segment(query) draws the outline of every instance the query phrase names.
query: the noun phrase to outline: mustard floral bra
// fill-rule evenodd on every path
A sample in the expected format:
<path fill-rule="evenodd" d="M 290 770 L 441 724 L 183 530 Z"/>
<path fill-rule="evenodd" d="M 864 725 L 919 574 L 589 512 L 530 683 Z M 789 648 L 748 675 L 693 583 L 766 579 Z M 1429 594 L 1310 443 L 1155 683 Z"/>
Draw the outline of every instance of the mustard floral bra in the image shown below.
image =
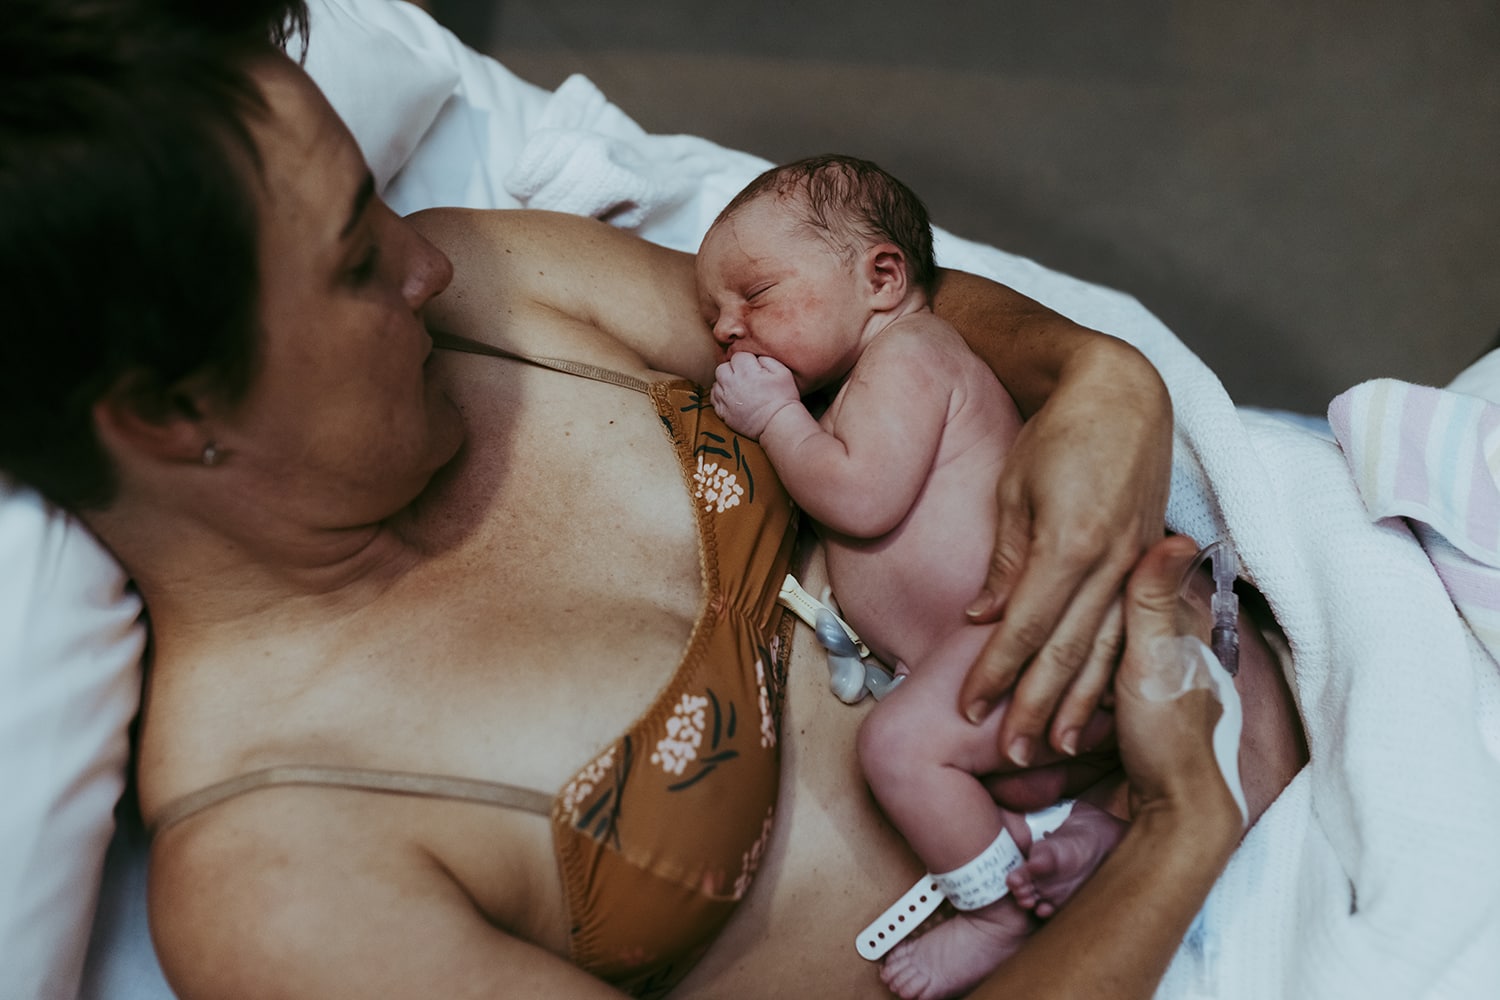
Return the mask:
<path fill-rule="evenodd" d="M 755 875 L 772 826 L 779 784 L 778 735 L 791 621 L 776 603 L 795 540 L 795 510 L 758 446 L 729 430 L 715 414 L 704 391 L 688 381 L 651 382 L 566 360 L 521 357 L 483 344 L 444 336 L 438 346 L 508 358 L 648 395 L 675 450 L 696 511 L 705 599 L 682 660 L 650 709 L 554 795 L 495 783 L 413 773 L 292 765 L 253 772 L 204 789 L 168 805 L 154 827 L 158 831 L 224 799 L 278 784 L 315 784 L 474 801 L 549 815 L 570 919 L 571 949 L 574 964 L 638 997 L 661 997 L 687 973 L 729 919 Z"/>

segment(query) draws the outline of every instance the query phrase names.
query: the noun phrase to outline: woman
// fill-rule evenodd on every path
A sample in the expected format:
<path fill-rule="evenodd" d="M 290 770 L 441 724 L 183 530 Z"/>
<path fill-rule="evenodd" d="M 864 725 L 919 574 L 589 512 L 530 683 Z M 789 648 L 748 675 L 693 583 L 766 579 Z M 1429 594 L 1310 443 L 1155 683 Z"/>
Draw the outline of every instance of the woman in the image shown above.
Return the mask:
<path fill-rule="evenodd" d="M 112 321 L 165 332 L 125 359 L 72 348 L 29 363 L 28 385 L 8 386 L 4 466 L 78 509 L 134 576 L 152 612 L 154 655 L 140 742 L 139 802 L 153 827 L 152 924 L 166 973 L 180 996 L 618 995 L 599 975 L 642 995 L 846 994 L 875 989 L 875 973 L 850 948 L 851 934 L 917 877 L 911 858 L 862 794 L 852 753 L 858 716 L 826 696 L 816 649 L 777 630 L 771 599 L 792 551 L 790 517 L 758 455 L 714 436 L 692 389 L 661 372 L 707 380 L 716 354 L 694 311 L 691 261 L 583 220 L 532 214 L 395 216 L 379 202 L 353 142 L 304 73 L 224 20 L 216 35 L 181 30 L 133 4 L 104 5 L 59 45 L 109 50 L 140 133 L 110 124 L 119 105 L 89 92 L 78 103 L 113 143 L 148 143 L 168 111 L 201 143 L 177 164 L 131 159 L 172 205 L 128 204 L 62 222 L 11 198 L 12 240 L 34 233 L 39 265 L 14 288 L 25 327 L 38 329 L 50 310 L 81 337 Z M 1139 359 L 996 287 L 950 275 L 936 303 L 1000 368 L 1027 411 L 1053 393 L 1012 460 L 1014 494 L 1035 483 L 1039 540 L 1011 600 L 1020 646 L 1034 652 L 1051 621 L 1015 609 L 1055 591 L 1086 593 L 1060 614 L 1065 637 L 1091 631 L 1108 589 L 1161 516 L 1164 398 Z M 1156 669 L 1136 639 L 1166 629 L 1182 550 L 1166 544 L 1139 570 L 1120 739 L 1144 809 L 1114 862 L 990 984 L 1070 995 L 1085 981 L 1145 996 L 1234 842 L 1241 822 L 1205 749 L 1213 706 L 1132 701 L 1130 678 Z M 1143 416 L 1085 435 L 1105 454 L 1142 454 L 1149 470 L 1114 474 L 1111 514 L 1082 537 L 1124 536 L 1084 547 L 1082 573 L 1045 551 L 1046 524 L 1064 478 L 1099 472 L 1055 444 L 1122 396 Z M 183 286 L 141 302 L 139 274 L 88 297 L 45 296 L 48 257 L 114 224 L 141 228 L 144 257 Z M 1047 717 L 1082 656 L 1044 656 L 1032 715 Z M 1057 948 L 1106 936 L 1114 948 L 1072 969 L 1050 969 Z M 59 381 L 82 426 L 24 410 Z M 192 279 L 195 255 L 220 263 L 213 287 Z M 76 62 L 92 80 L 112 65 L 92 50 Z M 51 9 L 17 21 L 53 39 Z M 555 368 L 488 354 L 495 350 L 576 363 Z M 1060 719 L 1093 708 L 1086 692 L 1067 697 Z M 223 335 L 198 363 L 169 357 Z M 1154 747 L 1134 736 L 1142 725 L 1172 736 Z M 749 534 L 722 517 L 755 511 Z M 43 434 L 74 442 L 64 461 Z M 8 158 L 5 176 L 39 176 Z M 729 677 L 693 687 L 727 662 Z"/>

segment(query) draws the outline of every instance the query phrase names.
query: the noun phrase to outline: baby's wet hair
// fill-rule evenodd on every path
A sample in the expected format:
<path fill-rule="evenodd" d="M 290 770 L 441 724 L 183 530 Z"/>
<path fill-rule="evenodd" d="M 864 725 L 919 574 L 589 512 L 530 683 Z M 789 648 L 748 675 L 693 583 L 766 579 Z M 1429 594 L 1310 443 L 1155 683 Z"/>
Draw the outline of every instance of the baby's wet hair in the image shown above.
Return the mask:
<path fill-rule="evenodd" d="M 936 276 L 931 225 L 926 206 L 908 186 L 871 161 L 839 154 L 822 154 L 768 169 L 749 183 L 717 216 L 715 227 L 747 204 L 766 194 L 794 200 L 803 214 L 802 222 L 839 254 L 851 259 L 867 246 L 886 241 L 898 246 L 906 257 L 909 281 L 931 295 Z"/>

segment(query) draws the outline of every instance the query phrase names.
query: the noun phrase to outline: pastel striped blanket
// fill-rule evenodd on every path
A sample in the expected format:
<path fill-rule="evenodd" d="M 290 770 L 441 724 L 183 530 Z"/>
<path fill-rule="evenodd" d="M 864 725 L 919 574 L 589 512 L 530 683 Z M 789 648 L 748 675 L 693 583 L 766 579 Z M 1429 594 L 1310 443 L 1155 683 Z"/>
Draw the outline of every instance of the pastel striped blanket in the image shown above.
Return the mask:
<path fill-rule="evenodd" d="M 1459 611 L 1493 658 L 1500 659 L 1500 406 L 1474 395 L 1383 379 L 1361 384 L 1337 397 L 1329 407 L 1329 422 L 1352 470 L 1357 487 L 1372 516 L 1406 518 Z"/>

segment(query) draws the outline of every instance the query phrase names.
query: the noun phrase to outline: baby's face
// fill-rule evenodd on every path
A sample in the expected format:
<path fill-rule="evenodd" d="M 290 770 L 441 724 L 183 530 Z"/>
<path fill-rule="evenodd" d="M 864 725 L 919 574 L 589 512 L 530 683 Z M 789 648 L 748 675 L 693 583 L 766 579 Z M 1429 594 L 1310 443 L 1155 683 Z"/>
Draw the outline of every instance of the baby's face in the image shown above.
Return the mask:
<path fill-rule="evenodd" d="M 845 261 L 816 236 L 798 229 L 796 219 L 786 201 L 772 194 L 751 201 L 709 231 L 697 256 L 697 277 L 701 312 L 714 337 L 728 354 L 747 352 L 776 358 L 792 371 L 799 390 L 805 394 L 844 377 L 857 358 L 861 334 L 871 314 L 863 299 L 855 263 Z"/>

